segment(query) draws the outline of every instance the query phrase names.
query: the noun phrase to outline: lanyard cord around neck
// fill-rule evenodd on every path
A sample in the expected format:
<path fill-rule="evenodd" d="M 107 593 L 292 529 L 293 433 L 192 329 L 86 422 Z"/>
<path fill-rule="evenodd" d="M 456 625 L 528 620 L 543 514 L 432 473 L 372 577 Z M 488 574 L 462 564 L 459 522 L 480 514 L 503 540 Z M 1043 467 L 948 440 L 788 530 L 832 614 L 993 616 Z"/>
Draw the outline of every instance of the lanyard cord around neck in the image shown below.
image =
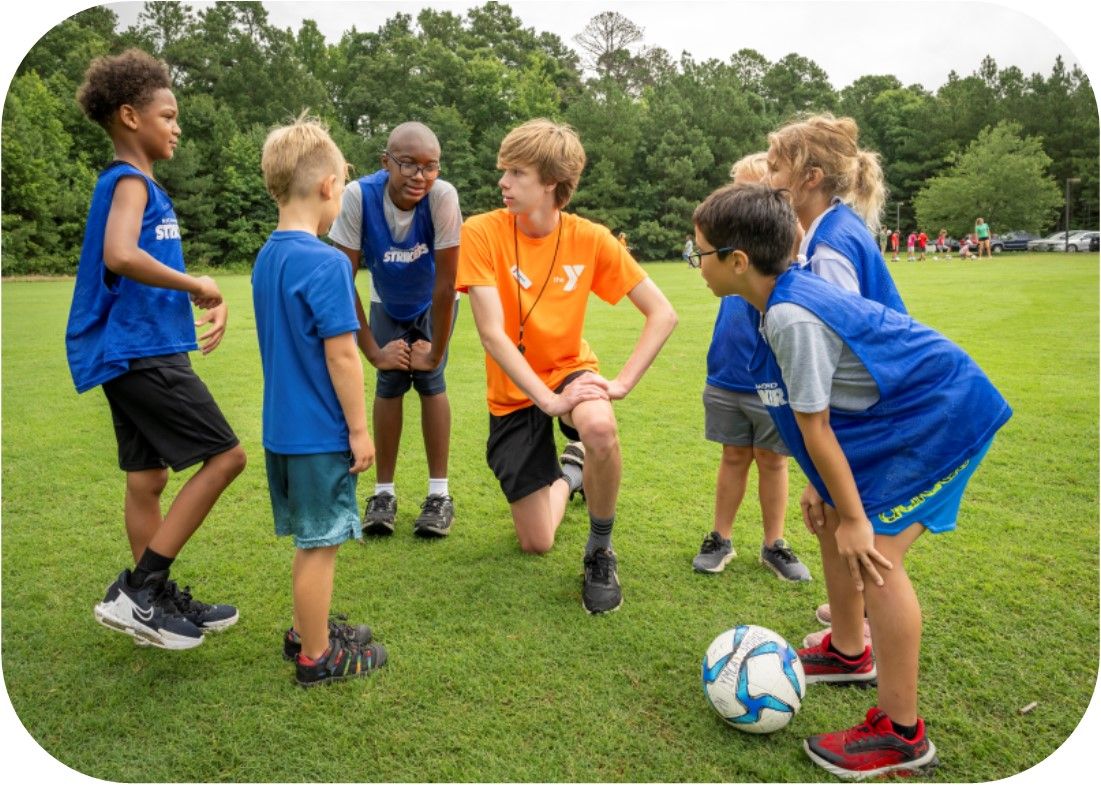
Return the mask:
<path fill-rule="evenodd" d="M 523 315 L 521 299 L 521 279 L 523 274 L 521 269 L 518 248 L 518 219 L 514 219 L 514 254 L 516 262 L 516 276 L 519 328 L 517 347 L 520 353 L 524 355 L 526 348 L 523 343 L 525 325 L 543 295 L 553 271 L 556 261 L 561 237 L 563 217 L 559 215 L 558 229 L 554 253 L 543 284 L 535 300 L 529 309 L 527 315 Z"/>

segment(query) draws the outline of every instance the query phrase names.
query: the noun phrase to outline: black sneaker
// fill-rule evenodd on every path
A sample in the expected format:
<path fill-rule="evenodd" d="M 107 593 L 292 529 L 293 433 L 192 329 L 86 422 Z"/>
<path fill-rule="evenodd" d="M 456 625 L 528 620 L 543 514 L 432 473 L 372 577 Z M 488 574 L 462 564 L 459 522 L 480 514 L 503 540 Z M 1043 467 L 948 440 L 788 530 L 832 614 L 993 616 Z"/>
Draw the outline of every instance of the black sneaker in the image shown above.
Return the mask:
<path fill-rule="evenodd" d="M 769 568 L 779 579 L 795 582 L 804 582 L 812 580 L 808 569 L 798 558 L 785 540 L 781 538 L 776 540 L 772 545 L 763 545 L 759 557 L 760 563 Z"/>
<path fill-rule="evenodd" d="M 362 531 L 363 535 L 388 536 L 394 532 L 397 509 L 397 502 L 395 496 L 388 493 L 372 495 L 367 502 L 364 513 Z"/>
<path fill-rule="evenodd" d="M 296 660 L 296 680 L 300 686 L 309 687 L 340 680 L 366 676 L 384 665 L 387 659 L 387 652 L 379 643 L 369 643 L 361 645 L 336 638 L 330 638 L 328 651 L 313 665 L 304 664 L 300 656 Z"/>
<path fill-rule="evenodd" d="M 374 634 L 368 625 L 347 625 L 347 616 L 339 615 L 329 620 L 328 625 L 330 639 L 337 639 L 363 645 L 371 642 Z M 292 627 L 285 632 L 283 640 L 283 658 L 288 661 L 294 660 L 301 651 L 301 639 L 299 633 Z"/>
<path fill-rule="evenodd" d="M 622 595 L 617 574 L 617 558 L 611 549 L 598 548 L 584 558 L 583 605 L 587 613 L 594 614 L 615 611 L 622 603 Z"/>
<path fill-rule="evenodd" d="M 190 621 L 203 632 L 218 631 L 224 630 L 237 622 L 239 617 L 237 608 L 231 605 L 219 604 L 213 605 L 204 603 L 191 596 L 189 585 L 180 590 L 175 581 L 169 579 L 166 583 L 165 596 L 166 601 L 171 602 L 179 614 Z"/>
<path fill-rule="evenodd" d="M 128 634 L 138 643 L 166 649 L 179 650 L 194 648 L 202 643 L 203 633 L 199 628 L 175 609 L 175 604 L 165 597 L 166 591 L 167 571 L 152 572 L 137 590 L 129 586 L 130 570 L 126 568 L 108 588 L 103 600 L 94 607 L 95 620 L 107 627 Z"/>
<path fill-rule="evenodd" d="M 576 466 L 579 472 L 583 472 L 585 455 L 584 446 L 581 441 L 569 441 L 564 448 L 562 453 L 559 458 L 560 465 L 564 467 L 568 465 Z M 585 498 L 584 486 L 580 484 L 574 488 L 571 482 L 569 500 L 572 501 L 575 495 L 579 493 L 584 501 Z"/>
<path fill-rule="evenodd" d="M 414 523 L 413 531 L 416 536 L 423 537 L 444 537 L 449 534 L 454 517 L 454 508 L 452 496 L 432 494 L 427 496 L 421 507 L 421 512 Z"/>

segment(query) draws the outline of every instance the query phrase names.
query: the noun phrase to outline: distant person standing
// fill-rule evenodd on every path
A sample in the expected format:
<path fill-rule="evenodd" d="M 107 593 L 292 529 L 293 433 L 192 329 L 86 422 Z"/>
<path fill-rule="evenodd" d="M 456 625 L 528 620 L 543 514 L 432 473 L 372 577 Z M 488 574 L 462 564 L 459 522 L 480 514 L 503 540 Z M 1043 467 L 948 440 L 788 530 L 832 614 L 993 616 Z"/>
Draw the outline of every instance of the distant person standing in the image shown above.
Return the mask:
<path fill-rule="evenodd" d="M 976 218 L 975 233 L 977 240 L 977 255 L 981 260 L 984 249 L 988 258 L 992 258 L 990 239 L 990 228 L 983 217 Z"/>
<path fill-rule="evenodd" d="M 939 258 L 938 254 L 944 253 L 946 259 L 950 258 L 950 254 L 948 246 L 947 229 L 941 228 L 935 241 L 934 260 Z"/>
<path fill-rule="evenodd" d="M 886 226 L 880 227 L 879 236 L 879 242 L 881 254 L 886 260 L 886 251 L 888 240 L 890 236 L 890 231 Z"/>
<path fill-rule="evenodd" d="M 892 257 L 892 261 L 898 262 L 899 260 L 900 232 L 898 228 L 897 228 L 891 232 L 890 239 L 890 244 L 893 256 Z"/>
<path fill-rule="evenodd" d="M 920 230 L 917 239 L 917 243 L 919 255 L 918 260 L 920 261 L 924 261 L 929 237 L 925 231 Z"/>
<path fill-rule="evenodd" d="M 693 240 L 691 236 L 686 236 L 685 243 L 682 252 L 682 259 L 686 262 L 688 262 L 694 249 Z"/>
<path fill-rule="evenodd" d="M 912 262 L 915 261 L 915 248 L 917 241 L 917 232 L 911 231 L 907 238 L 907 245 L 908 261 Z"/>
<path fill-rule="evenodd" d="M 628 237 L 626 233 L 621 231 L 619 233 L 617 238 L 620 244 L 624 249 L 628 249 L 629 247 Z"/>

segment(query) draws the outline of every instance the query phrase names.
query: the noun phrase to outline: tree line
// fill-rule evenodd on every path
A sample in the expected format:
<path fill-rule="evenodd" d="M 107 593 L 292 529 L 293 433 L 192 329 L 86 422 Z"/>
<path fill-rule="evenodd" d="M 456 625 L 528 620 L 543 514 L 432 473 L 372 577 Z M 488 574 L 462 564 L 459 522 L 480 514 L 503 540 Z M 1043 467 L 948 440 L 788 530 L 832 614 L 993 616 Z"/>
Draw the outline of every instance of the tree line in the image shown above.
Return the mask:
<path fill-rule="evenodd" d="M 507 4 L 490 2 L 462 14 L 426 9 L 415 17 L 398 12 L 375 31 L 348 30 L 330 44 L 311 19 L 295 30 L 272 26 L 261 3 L 235 1 L 195 9 L 183 3 L 147 3 L 133 26 L 119 31 L 117 15 L 107 7 L 90 8 L 60 23 L 35 44 L 19 66 L 5 99 L 2 134 L 2 212 L 3 274 L 74 272 L 89 198 L 97 173 L 113 156 L 105 134 L 81 115 L 73 96 L 91 59 L 137 45 L 169 63 L 181 112 L 182 139 L 174 158 L 158 165 L 157 175 L 175 201 L 191 266 L 249 265 L 277 219 L 260 174 L 260 149 L 268 129 L 308 109 L 324 118 L 358 176 L 374 170 L 390 129 L 402 121 L 419 120 L 433 128 L 442 143 L 442 175 L 457 187 L 465 215 L 498 207 L 496 148 L 509 128 L 542 115 L 574 125 L 585 145 L 589 160 L 571 209 L 628 235 L 637 258 L 653 260 L 678 257 L 695 204 L 727 179 L 732 161 L 766 146 L 768 131 L 800 112 L 829 111 L 854 117 L 861 128 L 861 144 L 880 152 L 890 192 L 884 223 L 965 231 L 979 214 L 998 229 L 1049 230 L 1063 225 L 1063 183 L 1070 178 L 1072 224 L 1092 227 L 1098 222 L 1098 113 L 1088 76 L 1057 59 L 1048 75 L 1027 74 L 986 57 L 968 77 L 953 73 L 935 93 L 888 75 L 866 75 L 837 92 L 817 63 L 793 52 L 774 63 L 748 47 L 723 60 L 695 61 L 645 44 L 645 31 L 617 12 L 598 14 L 575 40 L 578 52 L 555 35 L 525 27 Z"/>

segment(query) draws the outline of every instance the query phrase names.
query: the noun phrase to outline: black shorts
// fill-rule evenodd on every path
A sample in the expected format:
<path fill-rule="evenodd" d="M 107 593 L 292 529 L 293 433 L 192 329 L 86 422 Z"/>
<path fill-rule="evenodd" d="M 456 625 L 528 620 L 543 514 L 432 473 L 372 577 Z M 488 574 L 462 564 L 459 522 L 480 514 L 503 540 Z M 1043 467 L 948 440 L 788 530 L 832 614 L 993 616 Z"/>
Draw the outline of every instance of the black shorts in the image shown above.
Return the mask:
<path fill-rule="evenodd" d="M 489 433 L 487 443 L 487 462 L 494 473 L 507 500 L 511 504 L 552 483 L 563 476 L 554 439 L 553 418 L 534 405 L 499 417 L 490 413 Z M 559 419 L 559 428 L 569 441 L 579 441 L 580 437 L 577 431 Z M 568 376 L 555 391 L 560 392 L 569 382 L 587 371 L 579 371 Z"/>
<path fill-rule="evenodd" d="M 154 358 L 143 358 L 132 363 L 130 371 L 103 384 L 102 388 L 110 406 L 118 447 L 119 469 L 129 472 L 170 467 L 175 471 L 180 471 L 235 447 L 239 442 L 205 385 L 194 372 L 186 353 Z"/>

